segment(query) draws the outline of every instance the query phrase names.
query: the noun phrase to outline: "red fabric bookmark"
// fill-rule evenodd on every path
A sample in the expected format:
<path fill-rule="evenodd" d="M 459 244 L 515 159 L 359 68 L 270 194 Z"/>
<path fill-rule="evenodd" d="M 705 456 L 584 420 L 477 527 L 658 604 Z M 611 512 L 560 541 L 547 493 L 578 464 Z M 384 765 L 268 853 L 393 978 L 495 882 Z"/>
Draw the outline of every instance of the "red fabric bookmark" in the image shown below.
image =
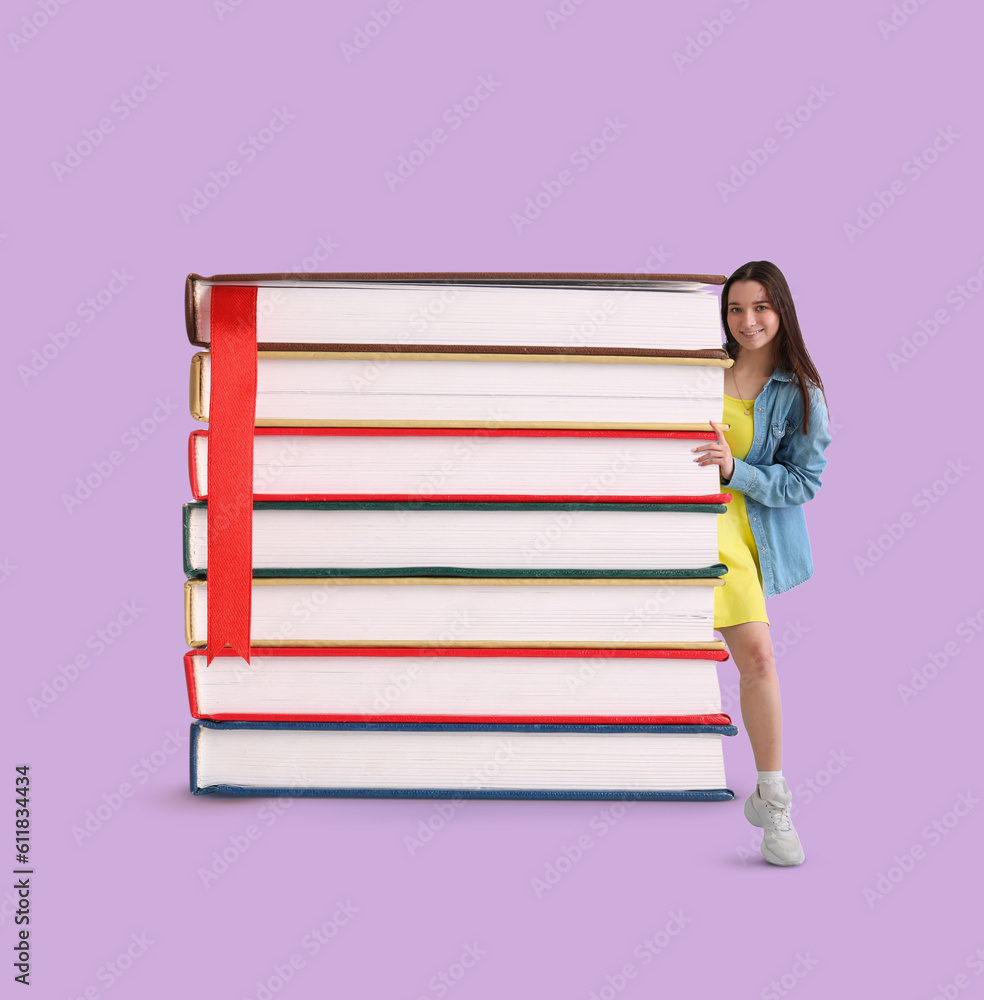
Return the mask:
<path fill-rule="evenodd" d="M 211 290 L 210 323 L 211 378 L 208 465 L 208 532 L 207 664 L 227 645 L 247 662 L 250 658 L 252 543 L 253 447 L 256 395 L 256 309 L 257 291 L 256 287 L 213 285 Z"/>

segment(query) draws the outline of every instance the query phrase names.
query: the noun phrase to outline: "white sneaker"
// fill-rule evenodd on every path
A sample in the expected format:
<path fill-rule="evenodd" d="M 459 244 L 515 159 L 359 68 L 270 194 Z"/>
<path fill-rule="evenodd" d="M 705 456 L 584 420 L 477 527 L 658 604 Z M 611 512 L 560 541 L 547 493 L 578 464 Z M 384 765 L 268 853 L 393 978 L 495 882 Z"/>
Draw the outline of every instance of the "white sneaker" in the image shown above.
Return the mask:
<path fill-rule="evenodd" d="M 791 866 L 803 863 L 805 855 L 790 817 L 791 794 L 784 778 L 781 790 L 773 798 L 763 799 L 758 788 L 745 800 L 744 815 L 752 825 L 764 829 L 760 850 L 767 861 L 776 865 Z"/>

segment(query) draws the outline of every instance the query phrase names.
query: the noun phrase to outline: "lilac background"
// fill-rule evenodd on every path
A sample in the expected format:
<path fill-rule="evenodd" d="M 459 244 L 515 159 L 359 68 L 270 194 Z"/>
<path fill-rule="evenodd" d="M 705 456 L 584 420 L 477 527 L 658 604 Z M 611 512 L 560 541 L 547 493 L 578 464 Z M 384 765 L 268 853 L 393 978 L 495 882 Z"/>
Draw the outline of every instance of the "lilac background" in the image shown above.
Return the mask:
<path fill-rule="evenodd" d="M 953 292 L 981 268 L 979 4 L 905 1 L 887 38 L 877 23 L 893 15 L 889 0 L 800 5 L 761 0 L 696 4 L 408 1 L 348 62 L 341 49 L 384 3 L 92 3 L 69 3 L 23 44 L 10 40 L 40 3 L 15 0 L 3 12 L 4 177 L 0 235 L 6 353 L 1 393 L 8 423 L 0 599 L 8 642 L 3 766 L 33 765 L 35 989 L 42 997 L 256 997 L 294 954 L 303 959 L 277 996 L 432 997 L 700 995 L 828 997 L 836 989 L 929 998 L 947 983 L 980 991 L 983 965 L 964 962 L 984 941 L 975 921 L 983 808 L 951 814 L 960 793 L 984 794 L 979 762 L 980 639 L 960 623 L 982 611 L 979 570 L 971 562 L 981 458 L 968 447 L 979 414 L 976 351 L 984 297 Z M 635 805 L 601 836 L 603 803 L 471 802 L 412 855 L 406 840 L 437 815 L 435 802 L 296 800 L 278 817 L 266 801 L 190 797 L 185 743 L 189 719 L 183 676 L 180 505 L 189 498 L 185 467 L 189 357 L 181 308 L 186 272 L 450 270 L 721 271 L 764 256 L 786 271 L 811 353 L 826 384 L 834 432 L 823 490 L 808 508 L 816 577 L 769 603 L 784 699 L 785 763 L 808 860 L 799 870 L 767 867 L 741 809 L 755 776 L 729 663 L 720 670 L 726 703 L 741 731 L 725 744 L 732 803 Z M 627 128 L 521 233 L 510 220 L 609 118 Z M 421 138 L 443 124 L 448 139 L 394 192 L 383 178 Z M 188 223 L 178 208 L 234 157 L 242 172 Z M 70 513 L 62 496 L 117 449 L 124 462 Z M 456 131 L 441 116 L 489 74 L 499 86 Z M 115 128 L 60 180 L 52 165 L 105 117 Z M 280 108 L 295 117 L 251 163 L 236 150 Z M 843 227 L 898 178 L 906 189 L 852 242 Z M 539 898 L 531 884 L 585 833 L 593 846 Z M 199 872 L 254 825 L 261 835 L 208 887 Z M 106 286 L 114 268 L 132 279 L 89 324 L 75 307 Z M 717 185 L 771 136 L 776 150 L 730 195 Z M 123 121 L 113 100 L 140 84 L 149 64 L 167 75 Z M 303 943 L 342 903 L 358 909 L 316 955 Z M 956 653 L 905 702 L 897 687 L 950 643 Z M 90 837 L 72 835 L 126 781 L 135 791 Z M 43 710 L 30 705 L 80 652 L 92 660 Z M 688 922 L 645 966 L 635 950 L 681 911 Z M 677 67 L 673 57 L 726 9 L 733 14 L 691 63 Z M 119 616 L 124 601 L 140 613 L 100 655 L 86 641 Z M 947 321 L 894 371 L 891 356 L 942 308 Z M 22 369 L 73 318 L 81 330 L 34 375 Z M 485 953 L 450 989 L 434 979 L 472 943 Z M 830 96 L 786 137 L 776 125 L 815 89 Z M 141 933 L 152 943 L 111 986 L 107 966 Z M 917 180 L 910 160 L 949 128 L 957 136 Z M 855 564 L 889 522 L 900 525 L 878 562 Z M 5 884 L 1 941 L 9 958 L 15 930 Z M 937 482 L 942 495 L 917 507 L 917 494 Z M 321 240 L 334 248 L 321 265 L 310 260 Z M 140 441 L 125 437 L 142 420 L 153 430 Z M 892 866 L 919 844 L 910 872 Z M 571 12 L 551 28 L 547 10 Z"/>

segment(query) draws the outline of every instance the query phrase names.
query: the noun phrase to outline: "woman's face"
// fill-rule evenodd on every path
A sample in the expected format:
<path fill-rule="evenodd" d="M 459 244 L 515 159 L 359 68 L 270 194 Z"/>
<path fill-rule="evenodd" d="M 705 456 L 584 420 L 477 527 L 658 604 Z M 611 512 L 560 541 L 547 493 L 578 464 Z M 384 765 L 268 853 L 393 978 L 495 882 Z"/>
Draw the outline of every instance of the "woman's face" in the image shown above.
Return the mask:
<path fill-rule="evenodd" d="M 743 349 L 758 350 L 771 343 L 778 333 L 780 322 L 779 316 L 770 303 L 765 289 L 760 282 L 752 281 L 735 281 L 729 289 L 727 314 L 730 333 Z"/>

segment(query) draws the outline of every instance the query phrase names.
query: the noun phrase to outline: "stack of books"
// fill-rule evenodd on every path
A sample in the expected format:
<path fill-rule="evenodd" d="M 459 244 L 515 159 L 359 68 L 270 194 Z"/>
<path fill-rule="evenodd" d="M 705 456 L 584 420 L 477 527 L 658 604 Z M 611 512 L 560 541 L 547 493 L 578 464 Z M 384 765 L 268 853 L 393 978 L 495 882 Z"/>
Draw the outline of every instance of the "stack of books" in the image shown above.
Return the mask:
<path fill-rule="evenodd" d="M 732 363 L 722 347 L 715 275 L 412 273 L 188 276 L 185 315 L 192 344 L 191 411 L 206 423 L 238 400 L 216 391 L 222 354 L 213 348 L 213 291 L 228 285 L 249 289 L 255 383 L 252 477 L 250 564 L 248 661 L 231 647 L 209 649 L 209 480 L 226 460 L 204 429 L 190 434 L 191 502 L 184 509 L 186 673 L 192 715 L 191 780 L 194 793 L 441 797 L 728 799 L 721 737 L 737 732 L 722 710 L 716 663 L 729 655 L 713 633 L 714 588 L 726 583 L 718 555 L 717 516 L 726 510 L 717 467 L 694 464 L 692 447 L 715 436 L 709 422 L 723 419 L 723 369 Z"/>

